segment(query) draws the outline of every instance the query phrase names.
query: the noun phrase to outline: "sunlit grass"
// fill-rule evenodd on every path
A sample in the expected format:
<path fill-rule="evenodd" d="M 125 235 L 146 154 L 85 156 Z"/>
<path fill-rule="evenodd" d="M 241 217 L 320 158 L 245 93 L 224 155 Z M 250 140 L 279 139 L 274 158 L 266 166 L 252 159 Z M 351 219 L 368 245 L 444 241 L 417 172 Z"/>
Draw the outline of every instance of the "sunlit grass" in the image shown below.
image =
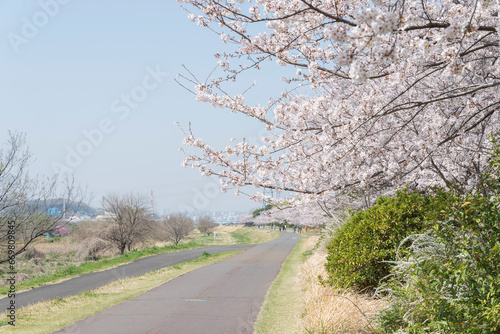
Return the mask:
<path fill-rule="evenodd" d="M 320 283 L 319 276 L 326 277 L 327 274 L 324 267 L 326 260 L 326 253 L 324 249 L 316 249 L 316 243 L 319 237 L 303 237 L 284 263 L 282 269 L 266 295 L 266 299 L 255 325 L 255 334 L 262 334 L 273 333 L 280 334 L 291 334 L 362 333 L 366 334 L 376 333 L 370 321 L 377 312 L 386 306 L 386 302 L 382 300 L 376 300 L 366 295 L 350 291 L 341 291 Z"/>
<path fill-rule="evenodd" d="M 281 236 L 281 234 L 278 230 L 266 229 L 250 228 L 244 227 L 229 233 L 235 239 L 237 244 L 254 244 L 266 242 L 274 240 Z"/>
<path fill-rule="evenodd" d="M 303 253 L 304 252 L 305 238 L 302 238 L 297 244 L 283 264 L 280 273 L 274 281 L 267 293 L 264 304 L 259 314 L 254 327 L 255 334 L 265 334 L 269 333 L 278 334 L 288 334 L 301 333 L 301 328 L 300 317 L 302 310 L 303 291 L 299 281 L 300 267 L 304 260 Z"/>
<path fill-rule="evenodd" d="M 327 254 L 325 249 L 318 249 L 310 256 L 302 266 L 300 285 L 304 287 L 302 321 L 303 333 L 313 333 L 317 334 L 330 333 L 376 333 L 374 325 L 370 322 L 378 311 L 387 306 L 384 300 L 377 300 L 366 295 L 347 290 L 339 290 L 327 285 L 321 284 L 318 277 L 320 276 L 324 278 L 328 275 L 324 267 Z"/>

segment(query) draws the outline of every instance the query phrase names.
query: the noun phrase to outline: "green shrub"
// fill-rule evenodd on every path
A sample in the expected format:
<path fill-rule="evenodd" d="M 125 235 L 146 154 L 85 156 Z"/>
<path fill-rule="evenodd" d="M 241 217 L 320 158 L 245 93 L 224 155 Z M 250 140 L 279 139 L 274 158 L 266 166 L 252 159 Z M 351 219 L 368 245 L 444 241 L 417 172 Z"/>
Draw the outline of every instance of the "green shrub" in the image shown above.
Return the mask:
<path fill-rule="evenodd" d="M 384 332 L 439 333 L 500 333 L 500 142 L 497 133 L 492 139 L 493 149 L 489 167 L 482 176 L 480 185 L 476 190 L 476 194 L 464 196 L 461 205 L 456 208 L 450 208 L 444 218 L 424 234 L 412 236 L 413 241 L 405 255 L 393 264 L 391 279 L 380 288 L 390 293 L 392 300 L 390 307 L 380 313 L 379 320 L 380 327 Z"/>
<path fill-rule="evenodd" d="M 440 219 L 441 211 L 446 209 L 457 198 L 449 192 L 437 191 L 431 195 L 425 195 L 418 192 L 410 192 L 406 190 L 397 191 L 396 197 L 380 197 L 372 208 L 357 213 L 348 219 L 337 231 L 333 239 L 327 247 L 328 253 L 326 268 L 329 274 L 328 283 L 344 288 L 354 288 L 358 290 L 372 290 L 377 287 L 379 281 L 390 273 L 390 265 L 387 261 L 395 261 L 397 249 L 402 240 L 411 234 L 419 232 L 429 226 L 428 222 Z"/>
<path fill-rule="evenodd" d="M 379 321 L 383 330 L 390 333 L 402 328 L 412 333 L 428 332 L 449 333 L 500 333 L 500 215 L 497 202 L 491 201 L 485 197 L 476 196 L 466 198 L 466 202 L 459 208 L 450 211 L 446 220 L 435 225 L 431 231 L 415 239 L 407 255 L 397 262 L 393 270 L 394 277 L 382 288 L 391 293 L 393 301 L 390 307 L 381 313 Z"/>

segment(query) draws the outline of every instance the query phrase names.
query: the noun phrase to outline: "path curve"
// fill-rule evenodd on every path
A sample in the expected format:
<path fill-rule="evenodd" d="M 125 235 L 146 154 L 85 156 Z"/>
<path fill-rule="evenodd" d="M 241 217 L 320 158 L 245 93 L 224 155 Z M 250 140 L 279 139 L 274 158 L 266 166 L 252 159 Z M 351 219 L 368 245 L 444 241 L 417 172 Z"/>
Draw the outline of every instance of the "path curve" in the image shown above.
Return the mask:
<path fill-rule="evenodd" d="M 124 278 L 139 276 L 149 272 L 190 260 L 198 258 L 205 252 L 212 254 L 228 251 L 243 250 L 250 248 L 255 245 L 225 245 L 223 246 L 209 246 L 193 249 L 159 254 L 150 256 L 135 260 L 129 263 L 121 265 L 111 269 L 85 274 L 54 284 L 49 284 L 16 294 L 15 299 L 15 304 L 17 309 L 24 307 L 28 305 L 57 298 L 62 298 L 75 295 L 81 292 L 93 290 L 105 285 Z M 6 297 L 0 300 L 0 310 L 6 310 L 11 300 Z"/>
<path fill-rule="evenodd" d="M 194 270 L 161 285 L 145 293 L 71 325 L 55 333 L 76 333 L 139 334 L 143 333 L 152 334 L 168 333 L 183 334 L 191 334 L 252 333 L 254 323 L 260 310 L 268 289 L 280 270 L 283 263 L 300 238 L 298 234 L 284 233 L 279 239 L 254 246 L 244 252 L 217 263 Z"/>

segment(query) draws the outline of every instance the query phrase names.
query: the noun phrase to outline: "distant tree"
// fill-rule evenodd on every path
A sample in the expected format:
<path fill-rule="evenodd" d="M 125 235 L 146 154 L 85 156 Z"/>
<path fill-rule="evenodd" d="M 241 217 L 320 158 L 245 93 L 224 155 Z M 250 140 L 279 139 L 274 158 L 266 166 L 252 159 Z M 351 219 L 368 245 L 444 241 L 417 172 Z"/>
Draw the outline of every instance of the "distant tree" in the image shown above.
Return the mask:
<path fill-rule="evenodd" d="M 54 229 L 54 235 L 57 236 L 61 237 L 63 236 L 67 236 L 69 233 L 68 229 L 65 227 L 64 227 L 57 225 Z"/>
<path fill-rule="evenodd" d="M 252 214 L 242 214 L 237 217 L 237 219 L 238 223 L 247 225 L 248 223 L 249 225 L 253 224 L 254 220 L 255 220 Z"/>
<path fill-rule="evenodd" d="M 218 226 L 218 224 L 214 223 L 213 219 L 209 216 L 202 216 L 198 221 L 197 227 L 200 232 L 209 235 L 213 234 L 214 228 Z"/>
<path fill-rule="evenodd" d="M 262 212 L 267 211 L 273 208 L 274 207 L 270 204 L 267 204 L 265 207 L 257 209 L 252 212 L 252 215 L 254 218 L 260 215 Z"/>
<path fill-rule="evenodd" d="M 31 155 L 26 143 L 25 135 L 17 132 L 9 132 L 7 141 L 0 148 L 0 263 L 10 261 L 15 264 L 15 257 L 26 250 L 29 245 L 37 239 L 44 236 L 58 225 L 61 229 L 72 220 L 73 215 L 77 213 L 83 201 L 85 193 L 82 189 L 76 186 L 74 180 L 70 178 L 62 179 L 57 176 L 50 178 L 33 178 L 28 175 L 28 168 L 31 161 Z"/>
<path fill-rule="evenodd" d="M 104 234 L 104 239 L 109 241 L 115 245 L 119 250 L 122 255 L 126 250 L 131 251 L 133 244 L 144 239 L 151 225 L 151 218 L 147 215 L 148 207 L 148 200 L 146 196 L 133 194 L 124 195 L 110 194 L 103 198 L 103 207 L 110 215 L 113 222 L 106 230 Z"/>
<path fill-rule="evenodd" d="M 172 215 L 161 220 L 161 225 L 164 230 L 167 239 L 172 242 L 176 245 L 191 232 L 194 228 L 194 224 L 192 219 L 183 214 L 179 214 L 177 215 Z"/>

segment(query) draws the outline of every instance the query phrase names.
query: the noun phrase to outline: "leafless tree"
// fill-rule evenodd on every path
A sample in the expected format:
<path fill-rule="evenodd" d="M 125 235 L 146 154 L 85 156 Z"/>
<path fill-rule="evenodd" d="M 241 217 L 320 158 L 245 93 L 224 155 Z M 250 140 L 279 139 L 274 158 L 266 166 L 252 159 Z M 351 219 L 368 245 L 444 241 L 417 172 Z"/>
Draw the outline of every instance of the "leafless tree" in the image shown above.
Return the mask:
<path fill-rule="evenodd" d="M 148 215 L 148 200 L 146 196 L 133 194 L 125 195 L 110 194 L 103 198 L 103 209 L 110 214 L 113 224 L 107 228 L 103 236 L 107 240 L 113 243 L 119 250 L 122 255 L 126 250 L 131 251 L 133 244 L 143 239 L 150 228 L 152 219 Z"/>
<path fill-rule="evenodd" d="M 75 185 L 74 179 L 68 177 L 63 180 L 57 176 L 50 178 L 33 178 L 28 175 L 28 168 L 31 161 L 31 155 L 26 143 L 25 135 L 17 132 L 9 132 L 8 139 L 0 149 L 0 263 L 6 262 L 15 263 L 15 257 L 24 251 L 33 241 L 51 231 L 58 225 L 61 227 L 68 223 L 79 210 L 85 196 L 85 191 Z"/>
<path fill-rule="evenodd" d="M 163 228 L 167 239 L 172 242 L 176 245 L 191 232 L 194 228 L 194 224 L 192 219 L 183 214 L 179 214 L 175 215 L 172 215 L 168 217 L 161 220 L 161 225 Z"/>
<path fill-rule="evenodd" d="M 213 234 L 214 230 L 218 225 L 219 224 L 214 223 L 213 219 L 209 216 L 208 215 L 200 218 L 199 218 L 197 226 L 198 230 L 203 233 L 207 233 L 207 235 L 209 235 Z"/>

